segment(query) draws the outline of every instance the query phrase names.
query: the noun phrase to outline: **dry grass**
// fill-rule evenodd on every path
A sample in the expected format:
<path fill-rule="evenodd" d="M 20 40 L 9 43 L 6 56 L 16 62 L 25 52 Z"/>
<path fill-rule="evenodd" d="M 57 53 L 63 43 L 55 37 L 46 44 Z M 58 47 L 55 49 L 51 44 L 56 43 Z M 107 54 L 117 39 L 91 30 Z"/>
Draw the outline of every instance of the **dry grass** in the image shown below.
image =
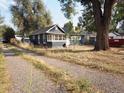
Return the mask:
<path fill-rule="evenodd" d="M 28 44 L 29 43 L 20 43 L 15 45 L 25 49 L 33 49 L 33 46 Z"/>
<path fill-rule="evenodd" d="M 3 48 L 3 45 L 0 41 L 0 53 L 2 48 Z"/>
<path fill-rule="evenodd" d="M 5 69 L 5 62 L 4 64 L 5 60 L 4 62 L 4 57 L 1 53 L 0 56 L 0 93 L 8 93 L 9 84 L 9 80 L 7 72 Z"/>
<path fill-rule="evenodd" d="M 104 71 L 115 73 L 124 74 L 124 48 L 111 48 L 111 50 L 105 51 L 98 51 L 100 52 L 90 51 L 94 48 L 93 47 L 85 46 L 72 46 L 66 49 L 67 48 L 58 48 L 48 49 L 38 48 L 26 47 L 26 49 L 32 50 L 36 52 L 45 56 L 46 56 L 54 58 L 60 59 L 67 62 L 76 64 L 99 70 Z M 25 48 L 24 46 L 23 48 Z"/>
<path fill-rule="evenodd" d="M 33 63 L 35 67 L 40 69 L 52 80 L 57 84 L 60 85 L 62 84 L 68 92 L 69 93 L 96 93 L 95 90 L 96 89 L 91 88 L 91 87 L 90 83 L 86 80 L 76 80 L 74 79 L 68 74 L 66 72 L 51 66 L 47 64 L 43 61 L 36 58 L 32 56 L 26 55 L 22 55 L 23 58 L 32 63 Z"/>
<path fill-rule="evenodd" d="M 27 49 L 33 51 L 42 55 L 50 57 L 55 58 L 62 60 L 66 62 L 72 63 L 84 66 L 91 68 L 96 69 L 103 71 L 115 73 L 122 74 L 124 74 L 124 48 L 111 48 L 111 50 L 105 51 L 100 51 L 98 52 L 94 51 L 90 51 L 94 49 L 93 48 L 92 46 L 71 46 L 68 48 L 51 48 L 53 49 L 49 48 L 48 49 L 40 48 L 36 48 L 36 47 L 34 48 L 31 46 L 27 44 L 21 44 L 21 46 L 19 45 L 21 47 L 25 49 Z"/>

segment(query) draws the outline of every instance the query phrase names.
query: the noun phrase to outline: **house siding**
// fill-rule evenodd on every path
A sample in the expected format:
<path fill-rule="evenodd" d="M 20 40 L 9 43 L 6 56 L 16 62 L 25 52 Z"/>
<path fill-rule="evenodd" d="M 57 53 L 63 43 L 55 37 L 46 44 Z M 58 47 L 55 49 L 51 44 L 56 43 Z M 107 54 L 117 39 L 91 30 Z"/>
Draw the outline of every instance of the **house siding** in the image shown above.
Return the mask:
<path fill-rule="evenodd" d="M 38 36 L 36 35 L 32 35 L 29 37 L 31 42 L 34 44 L 38 44 Z"/>
<path fill-rule="evenodd" d="M 52 48 L 52 42 L 47 42 L 47 46 L 50 48 Z"/>
<path fill-rule="evenodd" d="M 50 47 L 63 47 L 63 46 L 65 43 L 65 41 L 60 41 L 56 42 L 47 42 L 47 46 Z"/>
<path fill-rule="evenodd" d="M 52 42 L 52 47 L 60 47 L 61 46 L 62 48 L 65 43 L 66 42 Z"/>
<path fill-rule="evenodd" d="M 38 35 L 35 35 L 35 41 L 37 45 L 38 43 Z"/>
<path fill-rule="evenodd" d="M 55 40 L 51 41 L 53 40 L 50 41 L 48 40 L 47 35 L 65 35 L 64 31 L 60 28 L 57 26 L 54 27 L 49 29 L 50 30 L 47 29 L 46 31 L 42 32 L 37 33 L 39 32 L 34 33 L 30 36 L 30 40 L 31 40 L 33 44 L 44 45 L 45 44 L 49 47 L 63 47 L 63 46 L 66 42 L 63 40 Z M 33 38 L 35 35 L 35 39 Z M 42 29 L 40 30 L 42 31 Z"/>
<path fill-rule="evenodd" d="M 40 38 L 40 44 L 43 44 L 43 35 L 41 33 Z"/>

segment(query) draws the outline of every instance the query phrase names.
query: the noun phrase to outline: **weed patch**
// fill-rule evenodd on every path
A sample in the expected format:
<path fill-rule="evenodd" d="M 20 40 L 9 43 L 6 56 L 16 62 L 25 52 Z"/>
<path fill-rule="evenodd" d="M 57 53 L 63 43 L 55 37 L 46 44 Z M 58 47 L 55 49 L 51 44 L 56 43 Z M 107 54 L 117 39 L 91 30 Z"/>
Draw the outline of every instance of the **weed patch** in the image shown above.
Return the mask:
<path fill-rule="evenodd" d="M 68 91 L 68 93 L 96 93 L 95 90 L 94 91 L 91 87 L 91 84 L 86 80 L 76 80 L 72 78 L 69 74 L 64 71 L 51 66 L 47 64 L 43 61 L 35 58 L 35 57 L 23 54 L 22 57 L 23 58 L 28 61 L 32 63 L 33 63 L 33 64 L 36 68 L 40 69 L 52 80 L 58 85 L 63 85 L 63 89 L 65 86 L 66 91 Z"/>
<path fill-rule="evenodd" d="M 9 80 L 7 72 L 5 69 L 5 62 L 4 57 L 1 53 L 0 55 L 0 93 L 8 93 L 9 84 Z"/>

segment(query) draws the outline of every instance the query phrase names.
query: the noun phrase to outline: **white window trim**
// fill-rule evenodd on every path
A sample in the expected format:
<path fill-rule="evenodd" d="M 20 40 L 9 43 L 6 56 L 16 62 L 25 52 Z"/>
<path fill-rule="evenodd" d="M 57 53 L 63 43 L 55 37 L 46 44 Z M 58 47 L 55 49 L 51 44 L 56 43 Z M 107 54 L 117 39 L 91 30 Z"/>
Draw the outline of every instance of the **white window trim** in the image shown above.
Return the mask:
<path fill-rule="evenodd" d="M 40 35 L 38 35 L 38 44 L 40 44 Z"/>
<path fill-rule="evenodd" d="M 47 40 L 47 42 L 66 42 L 66 40 Z"/>
<path fill-rule="evenodd" d="M 47 35 L 47 41 L 50 41 L 50 42 L 55 42 L 55 41 L 58 42 L 58 41 L 65 41 L 66 39 L 64 35 Z M 50 37 L 51 36 L 51 37 Z M 61 36 L 61 37 L 60 37 Z M 61 39 L 60 39 L 61 38 Z"/>

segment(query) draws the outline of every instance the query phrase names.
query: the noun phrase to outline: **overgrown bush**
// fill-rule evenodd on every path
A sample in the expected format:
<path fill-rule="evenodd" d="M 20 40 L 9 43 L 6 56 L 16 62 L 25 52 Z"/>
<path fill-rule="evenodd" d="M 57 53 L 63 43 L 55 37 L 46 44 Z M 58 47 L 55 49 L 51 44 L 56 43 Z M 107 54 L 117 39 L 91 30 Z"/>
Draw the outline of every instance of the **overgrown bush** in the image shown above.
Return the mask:
<path fill-rule="evenodd" d="M 4 41 L 2 42 L 6 43 L 10 43 L 11 39 L 11 38 L 15 38 L 15 32 L 12 28 L 8 27 L 6 27 L 4 34 L 3 32 L 3 37 Z"/>

